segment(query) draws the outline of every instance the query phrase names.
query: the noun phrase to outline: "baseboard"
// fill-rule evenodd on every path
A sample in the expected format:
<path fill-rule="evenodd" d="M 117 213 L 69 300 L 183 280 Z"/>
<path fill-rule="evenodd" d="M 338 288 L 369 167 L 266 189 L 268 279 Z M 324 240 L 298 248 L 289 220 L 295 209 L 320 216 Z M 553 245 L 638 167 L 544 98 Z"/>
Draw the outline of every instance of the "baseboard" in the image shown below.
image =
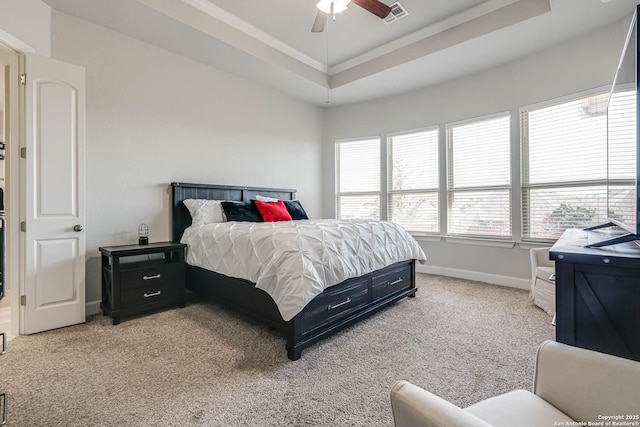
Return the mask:
<path fill-rule="evenodd" d="M 416 263 L 416 272 L 438 275 L 463 279 L 483 282 L 503 286 L 526 290 L 530 290 L 531 284 L 530 279 L 525 279 L 493 274 L 474 271 L 463 270 L 445 267 L 422 265 Z"/>
<path fill-rule="evenodd" d="M 85 307 L 86 313 L 87 316 L 92 315 L 101 314 L 100 304 L 101 302 L 99 299 L 98 301 L 94 301 L 86 303 Z"/>

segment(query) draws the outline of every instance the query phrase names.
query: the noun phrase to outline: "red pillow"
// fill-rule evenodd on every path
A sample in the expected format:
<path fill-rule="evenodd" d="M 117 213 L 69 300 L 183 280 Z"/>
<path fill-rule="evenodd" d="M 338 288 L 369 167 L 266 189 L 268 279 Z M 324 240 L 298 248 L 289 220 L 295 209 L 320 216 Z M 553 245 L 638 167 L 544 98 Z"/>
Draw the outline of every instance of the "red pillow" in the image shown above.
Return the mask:
<path fill-rule="evenodd" d="M 293 220 L 282 200 L 279 200 L 275 202 L 266 202 L 254 201 L 255 205 L 259 211 L 262 217 L 264 222 L 287 221 Z"/>

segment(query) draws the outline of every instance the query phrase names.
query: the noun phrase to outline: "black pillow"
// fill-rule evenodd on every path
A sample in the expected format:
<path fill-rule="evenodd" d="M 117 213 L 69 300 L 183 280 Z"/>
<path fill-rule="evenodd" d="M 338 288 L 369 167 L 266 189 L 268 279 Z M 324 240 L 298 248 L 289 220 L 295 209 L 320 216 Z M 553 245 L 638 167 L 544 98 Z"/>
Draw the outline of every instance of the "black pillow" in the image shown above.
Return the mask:
<path fill-rule="evenodd" d="M 304 220 L 309 219 L 306 213 L 301 204 L 298 200 L 284 200 L 285 207 L 286 207 L 293 220 Z"/>
<path fill-rule="evenodd" d="M 225 214 L 227 221 L 261 222 L 263 222 L 262 217 L 256 207 L 251 203 L 232 201 L 222 201 L 221 204 Z"/>

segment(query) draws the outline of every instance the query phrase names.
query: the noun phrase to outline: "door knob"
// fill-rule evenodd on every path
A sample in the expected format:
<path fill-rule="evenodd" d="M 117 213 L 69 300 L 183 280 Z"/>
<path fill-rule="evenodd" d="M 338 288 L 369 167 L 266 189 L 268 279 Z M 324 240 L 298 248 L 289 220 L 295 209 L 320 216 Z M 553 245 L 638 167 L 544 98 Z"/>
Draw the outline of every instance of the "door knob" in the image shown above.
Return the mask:
<path fill-rule="evenodd" d="M 79 224 L 78 224 L 73 227 L 73 229 L 74 231 L 79 232 L 83 230 L 83 226 Z"/>

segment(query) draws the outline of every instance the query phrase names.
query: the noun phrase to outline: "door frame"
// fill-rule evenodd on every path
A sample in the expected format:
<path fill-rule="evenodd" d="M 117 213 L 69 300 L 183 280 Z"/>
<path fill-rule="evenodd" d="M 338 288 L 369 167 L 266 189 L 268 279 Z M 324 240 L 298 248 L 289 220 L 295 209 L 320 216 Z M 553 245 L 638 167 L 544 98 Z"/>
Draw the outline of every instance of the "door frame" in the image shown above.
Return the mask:
<path fill-rule="evenodd" d="M 24 145 L 22 140 L 23 136 L 22 127 L 24 123 L 24 113 L 19 106 L 24 104 L 21 100 L 19 59 L 21 54 L 30 53 L 36 53 L 35 49 L 26 43 L 1 30 L 0 31 L 0 48 L 9 55 L 9 83 L 8 87 L 9 103 L 4 114 L 9 114 L 9 137 L 6 142 L 5 155 L 5 210 L 6 228 L 5 233 L 6 245 L 5 258 L 5 281 L 11 284 L 10 300 L 11 312 L 11 335 L 17 335 L 22 332 L 23 318 L 24 314 L 20 304 L 20 296 L 24 291 L 23 275 L 24 263 L 24 242 L 19 229 L 20 219 L 23 215 L 24 208 L 21 204 L 21 194 L 25 194 L 24 181 L 20 174 L 20 147 Z"/>

